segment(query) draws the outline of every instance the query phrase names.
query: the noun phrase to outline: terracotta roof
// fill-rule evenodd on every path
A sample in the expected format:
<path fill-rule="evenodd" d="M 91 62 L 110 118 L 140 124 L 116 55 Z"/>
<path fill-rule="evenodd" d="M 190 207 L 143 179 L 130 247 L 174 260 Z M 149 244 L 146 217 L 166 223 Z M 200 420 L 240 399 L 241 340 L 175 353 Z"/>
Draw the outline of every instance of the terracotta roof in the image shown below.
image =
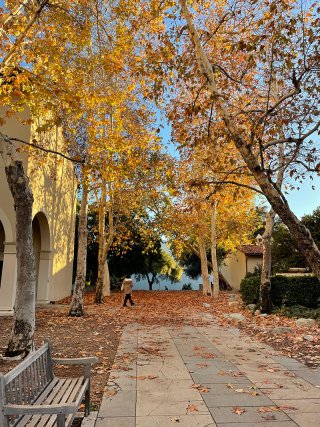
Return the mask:
<path fill-rule="evenodd" d="M 243 245 L 238 248 L 238 249 L 246 255 L 255 256 L 261 256 L 263 255 L 263 251 L 262 246 L 251 244 L 253 245 Z"/>

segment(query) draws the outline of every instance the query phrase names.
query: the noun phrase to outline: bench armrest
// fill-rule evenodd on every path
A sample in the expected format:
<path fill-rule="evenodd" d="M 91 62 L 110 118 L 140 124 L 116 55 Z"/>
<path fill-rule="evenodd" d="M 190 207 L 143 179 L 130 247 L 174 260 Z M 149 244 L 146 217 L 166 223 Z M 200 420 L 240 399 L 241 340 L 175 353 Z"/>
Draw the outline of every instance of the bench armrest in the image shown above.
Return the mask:
<path fill-rule="evenodd" d="M 99 359 L 97 357 L 93 356 L 94 357 L 74 358 L 52 358 L 52 360 L 53 364 L 70 365 L 89 365 L 99 363 Z"/>
<path fill-rule="evenodd" d="M 71 414 L 77 412 L 77 404 L 62 404 L 40 405 L 27 405 L 23 404 L 21 405 L 9 404 L 5 404 L 3 408 L 4 415 L 18 415 L 23 414 L 27 415 L 36 414 Z"/>

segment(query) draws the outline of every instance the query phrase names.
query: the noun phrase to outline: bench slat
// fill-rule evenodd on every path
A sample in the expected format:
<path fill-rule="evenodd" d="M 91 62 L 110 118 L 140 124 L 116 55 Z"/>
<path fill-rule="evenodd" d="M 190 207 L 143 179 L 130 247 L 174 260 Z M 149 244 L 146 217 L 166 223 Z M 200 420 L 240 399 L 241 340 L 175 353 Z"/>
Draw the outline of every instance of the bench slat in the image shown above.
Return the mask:
<path fill-rule="evenodd" d="M 74 403 L 76 402 L 77 407 L 78 407 L 80 403 L 81 403 L 83 394 L 79 394 L 79 393 L 82 389 L 83 378 L 82 377 L 74 379 L 70 384 L 68 388 L 64 394 L 59 396 L 59 402 L 55 400 L 53 403 Z M 51 416 L 50 420 L 48 420 L 47 424 L 39 424 L 38 427 L 52 427 L 55 423 L 55 417 Z M 75 415 L 76 414 L 70 414 L 68 417 L 68 423 L 67 425 L 72 421 Z M 77 401 L 74 400 L 77 396 L 78 397 Z M 79 398 L 80 402 L 78 402 Z"/>
<path fill-rule="evenodd" d="M 57 385 L 59 383 L 59 379 L 58 378 L 54 378 L 54 380 L 48 385 L 44 391 L 38 398 L 34 403 L 37 404 L 41 404 L 52 391 Z M 16 425 L 15 423 L 15 427 L 24 427 L 31 417 L 30 415 L 25 415 Z"/>
<path fill-rule="evenodd" d="M 24 360 L 18 365 L 10 371 L 4 375 L 4 383 L 7 384 L 10 382 L 17 376 L 25 370 L 27 366 L 28 366 L 32 363 L 40 356 L 45 353 L 48 349 L 48 345 L 47 343 L 34 352 L 27 356 L 25 360 Z"/>
<path fill-rule="evenodd" d="M 68 386 L 71 380 L 72 379 L 59 379 L 58 383 L 57 384 L 51 393 L 47 396 L 45 400 L 42 401 L 42 404 L 49 405 L 55 403 L 60 403 L 58 397 L 60 393 L 67 389 Z M 46 425 L 51 415 L 39 415 L 35 414 L 32 418 L 31 422 L 28 425 L 28 427 L 33 427 L 37 425 L 37 427 L 42 427 Z M 39 424 L 37 424 L 38 422 L 39 420 Z"/>

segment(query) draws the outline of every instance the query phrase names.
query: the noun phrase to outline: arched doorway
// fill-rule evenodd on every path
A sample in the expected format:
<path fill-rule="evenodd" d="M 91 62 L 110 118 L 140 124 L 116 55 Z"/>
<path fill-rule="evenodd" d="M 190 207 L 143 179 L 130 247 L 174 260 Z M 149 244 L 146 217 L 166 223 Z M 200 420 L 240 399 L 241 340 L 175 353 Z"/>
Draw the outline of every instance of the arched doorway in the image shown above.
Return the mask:
<path fill-rule="evenodd" d="M 7 313 L 11 315 L 14 304 L 16 285 L 16 245 L 14 237 L 12 224 L 10 223 L 9 219 L 4 210 L 0 207 L 0 313 Z"/>
<path fill-rule="evenodd" d="M 32 222 L 33 236 L 33 243 L 35 258 L 36 282 L 36 298 L 37 302 L 48 302 L 50 275 L 51 248 L 50 247 L 50 234 L 49 225 L 46 217 L 43 212 L 38 212 L 34 217 Z"/>

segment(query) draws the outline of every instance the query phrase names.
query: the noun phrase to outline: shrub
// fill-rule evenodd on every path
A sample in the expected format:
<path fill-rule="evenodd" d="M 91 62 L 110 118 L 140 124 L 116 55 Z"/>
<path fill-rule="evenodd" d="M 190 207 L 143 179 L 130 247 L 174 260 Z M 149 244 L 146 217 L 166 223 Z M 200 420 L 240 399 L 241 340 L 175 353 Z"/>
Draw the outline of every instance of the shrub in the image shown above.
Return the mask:
<path fill-rule="evenodd" d="M 284 306 L 288 307 L 297 306 L 301 306 L 314 309 L 315 308 L 320 307 L 320 282 L 316 277 L 308 276 L 291 277 L 285 276 L 275 276 L 271 278 L 271 297 L 273 304 L 277 307 Z M 240 291 L 244 304 L 257 304 L 259 300 L 260 276 L 252 276 L 242 279 L 240 286 Z"/>
<path fill-rule="evenodd" d="M 271 280 L 271 296 L 274 306 L 295 306 L 299 305 L 304 307 L 313 308 L 317 308 L 320 304 L 320 282 L 316 277 L 308 276 L 289 277 L 285 276 L 274 276 Z"/>
<path fill-rule="evenodd" d="M 283 306 L 274 311 L 276 312 L 275 313 L 289 317 L 302 318 L 307 318 L 320 319 L 320 308 L 314 309 L 303 307 L 299 305 L 298 306 L 286 307 Z"/>
<path fill-rule="evenodd" d="M 260 281 L 260 277 L 258 276 L 250 276 L 243 279 L 240 284 L 240 293 L 243 301 L 246 305 L 249 304 L 257 304 L 259 300 Z"/>
<path fill-rule="evenodd" d="M 192 286 L 189 282 L 188 284 L 185 284 L 182 286 L 182 290 L 192 290 Z"/>

